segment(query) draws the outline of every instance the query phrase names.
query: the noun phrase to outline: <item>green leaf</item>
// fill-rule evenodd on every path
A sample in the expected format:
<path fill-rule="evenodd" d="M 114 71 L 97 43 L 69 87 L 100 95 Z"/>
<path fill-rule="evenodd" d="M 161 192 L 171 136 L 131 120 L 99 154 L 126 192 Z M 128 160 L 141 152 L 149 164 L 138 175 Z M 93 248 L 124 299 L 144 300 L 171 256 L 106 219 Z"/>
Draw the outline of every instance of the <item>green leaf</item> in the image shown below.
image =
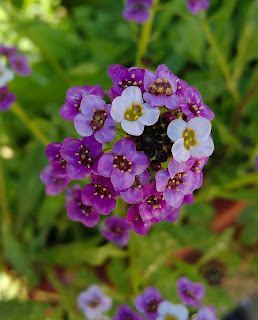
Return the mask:
<path fill-rule="evenodd" d="M 1 319 L 6 320 L 39 320 L 43 319 L 42 320 L 46 319 L 46 317 L 43 312 L 47 310 L 48 305 L 44 303 L 39 303 L 30 301 L 28 302 L 21 302 L 13 300 L 14 301 L 1 301 L 0 304 L 0 311 Z"/>

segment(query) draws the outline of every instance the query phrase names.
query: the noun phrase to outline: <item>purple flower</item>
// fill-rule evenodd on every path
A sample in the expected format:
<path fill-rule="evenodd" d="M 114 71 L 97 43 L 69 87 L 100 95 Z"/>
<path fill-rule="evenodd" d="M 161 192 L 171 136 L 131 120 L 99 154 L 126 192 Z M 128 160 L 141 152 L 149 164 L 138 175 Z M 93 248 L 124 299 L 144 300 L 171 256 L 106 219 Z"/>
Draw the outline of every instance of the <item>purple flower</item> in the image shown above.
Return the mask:
<path fill-rule="evenodd" d="M 27 57 L 23 55 L 16 55 L 18 56 L 13 55 L 9 57 L 9 61 L 10 65 L 15 72 L 19 75 L 23 76 L 27 76 L 31 73 L 31 69 L 28 63 Z"/>
<path fill-rule="evenodd" d="M 150 221 L 154 218 L 155 218 L 159 221 L 160 221 L 165 218 L 169 215 L 172 214 L 174 208 L 171 207 L 167 201 L 166 202 L 162 193 L 157 191 L 155 182 L 153 182 L 143 187 L 143 200 L 139 205 L 139 213 L 143 221 L 146 223 Z"/>
<path fill-rule="evenodd" d="M 153 287 L 149 287 L 145 289 L 144 293 L 139 295 L 135 297 L 135 301 L 134 301 L 136 309 L 141 312 L 145 314 L 145 315 L 148 320 L 154 320 L 156 319 L 158 315 L 157 310 L 159 305 L 164 299 L 162 298 L 160 292 L 155 288 Z"/>
<path fill-rule="evenodd" d="M 127 69 L 126 67 L 118 65 L 110 65 L 108 69 L 108 76 L 111 78 L 114 85 L 110 90 L 113 95 L 111 100 L 113 100 L 116 96 L 120 96 L 125 89 L 131 86 L 135 86 L 140 88 L 142 92 L 144 91 L 143 82 L 143 81 L 145 70 L 134 67 Z"/>
<path fill-rule="evenodd" d="M 212 110 L 205 104 L 203 102 L 201 95 L 198 90 L 194 87 L 190 86 L 192 87 L 185 88 L 187 89 L 184 92 L 184 98 L 185 98 L 184 102 L 180 104 L 180 107 L 183 113 L 187 116 L 187 120 L 189 121 L 190 120 L 194 117 L 198 117 L 200 116 L 209 120 L 209 121 L 213 120 L 214 116 L 214 114 Z"/>
<path fill-rule="evenodd" d="M 81 102 L 84 97 L 89 94 L 99 96 L 102 100 L 103 98 L 103 90 L 101 86 L 99 85 L 92 86 L 94 87 L 87 85 L 80 87 L 78 86 L 74 86 L 68 89 L 66 95 L 65 104 L 61 107 L 59 112 L 60 112 L 61 117 L 69 121 L 73 121 L 76 115 L 80 113 L 81 113 L 81 107 L 80 109 Z"/>
<path fill-rule="evenodd" d="M 216 316 L 216 312 L 214 307 L 212 306 L 207 306 L 209 307 L 204 307 L 200 308 L 195 318 L 193 319 L 198 320 L 218 320 L 218 318 Z"/>
<path fill-rule="evenodd" d="M 0 55 L 4 55 L 8 57 L 14 55 L 17 51 L 17 46 L 8 47 L 3 45 L 0 45 Z"/>
<path fill-rule="evenodd" d="M 188 160 L 192 156 L 196 158 L 201 158 L 206 157 L 211 155 L 214 150 L 214 146 L 212 138 L 210 137 L 211 127 L 211 123 L 206 119 L 202 117 L 196 117 L 187 122 L 181 119 L 177 119 L 170 122 L 168 126 L 167 133 L 169 137 L 174 143 L 172 147 L 172 154 L 174 159 L 179 162 Z"/>
<path fill-rule="evenodd" d="M 127 245 L 129 240 L 130 234 L 131 225 L 125 221 L 125 218 L 121 218 L 116 216 L 112 216 L 108 218 L 107 218 L 105 222 L 105 226 L 102 232 L 102 235 L 108 240 L 117 244 L 118 246 L 123 247 Z"/>
<path fill-rule="evenodd" d="M 87 206 L 82 203 L 81 199 L 82 195 L 82 191 L 79 185 L 76 185 L 72 188 L 67 190 L 66 195 L 66 205 L 68 218 L 74 221 L 78 221 L 82 223 L 86 226 L 88 227 L 92 227 L 96 225 L 98 223 L 99 219 L 99 215 L 94 209 L 92 206 Z"/>
<path fill-rule="evenodd" d="M 93 135 L 98 142 L 102 143 L 107 142 L 111 142 L 114 140 L 116 133 L 115 122 L 110 115 L 111 105 L 106 105 L 105 101 L 98 96 L 90 94 L 85 96 L 82 100 L 80 105 L 81 113 L 77 114 L 74 119 L 74 123 L 76 131 L 81 135 L 87 137 Z"/>
<path fill-rule="evenodd" d="M 160 303 L 158 307 L 158 316 L 156 320 L 164 320 L 169 319 L 174 320 L 172 319 L 179 320 L 187 320 L 188 318 L 189 313 L 187 309 L 184 305 L 175 305 L 168 301 L 164 301 Z"/>
<path fill-rule="evenodd" d="M 45 155 L 46 153 L 46 156 L 51 163 L 52 167 L 52 173 L 55 177 L 59 178 L 63 178 L 67 176 L 66 168 L 67 164 L 67 163 L 63 158 L 60 153 L 62 145 L 61 143 L 50 143 L 46 148 Z M 63 141 L 63 143 L 73 140 L 70 136 Z"/>
<path fill-rule="evenodd" d="M 191 156 L 190 160 L 194 159 L 195 161 L 193 165 L 192 166 L 191 170 L 194 174 L 196 177 L 196 185 L 195 189 L 199 189 L 201 187 L 203 180 L 203 176 L 202 169 L 207 162 L 209 158 L 210 157 L 204 157 L 199 159 L 195 159 L 192 157 Z"/>
<path fill-rule="evenodd" d="M 258 174 L 258 157 L 257 155 L 255 159 L 256 165 L 256 171 Z"/>
<path fill-rule="evenodd" d="M 123 12 L 123 16 L 126 20 L 131 21 L 135 21 L 139 23 L 144 23 L 149 20 L 150 14 L 149 10 L 153 4 L 153 0 L 127 0 L 126 5 L 126 6 Z"/>
<path fill-rule="evenodd" d="M 156 180 L 156 186 L 158 191 L 163 193 L 165 199 L 172 207 L 177 208 L 182 204 L 183 199 L 185 195 L 192 193 L 196 186 L 196 178 L 194 174 L 190 171 L 194 161 L 190 160 L 186 162 L 178 162 L 173 159 L 168 163 L 168 170 L 162 170 L 157 173 L 155 178 Z"/>
<path fill-rule="evenodd" d="M 111 308 L 112 304 L 112 301 L 110 297 L 104 295 L 100 286 L 96 285 L 92 285 L 86 290 L 80 293 L 77 298 L 77 303 L 79 307 L 84 313 L 85 317 L 90 320 L 98 319 L 100 317 L 103 312 L 107 311 Z"/>
<path fill-rule="evenodd" d="M 9 90 L 7 86 L 3 86 L 5 87 L 0 87 L 0 110 L 5 111 L 9 110 L 10 106 L 16 101 L 16 95 L 9 91 Z"/>
<path fill-rule="evenodd" d="M 143 320 L 142 316 L 141 316 L 133 311 L 133 310 L 130 306 L 123 304 L 121 305 L 120 305 L 115 316 L 111 319 L 114 320 Z"/>
<path fill-rule="evenodd" d="M 178 279 L 177 284 L 177 291 L 178 295 L 184 304 L 190 306 L 196 307 L 200 307 L 201 305 L 200 301 L 204 296 L 205 292 L 205 288 L 202 283 L 192 283 L 189 279 L 185 277 L 182 277 Z"/>
<path fill-rule="evenodd" d="M 136 204 L 135 204 L 129 207 L 127 214 L 126 221 L 132 224 L 132 227 L 135 232 L 140 235 L 142 235 L 142 236 L 147 234 L 152 224 L 154 224 L 160 221 L 155 218 L 154 218 L 150 221 L 146 223 L 144 222 L 143 221 L 139 213 L 139 207 L 140 203 Z"/>
<path fill-rule="evenodd" d="M 46 194 L 49 195 L 56 195 L 62 192 L 68 185 L 70 181 L 70 178 L 66 177 L 62 178 L 58 178 L 53 175 L 52 172 L 52 166 L 50 165 L 49 164 L 46 168 L 41 171 L 40 176 L 42 183 L 46 185 Z"/>
<path fill-rule="evenodd" d="M 187 0 L 187 6 L 189 11 L 193 14 L 197 14 L 202 10 L 206 10 L 209 6 L 209 0 Z"/>
<path fill-rule="evenodd" d="M 113 210 L 114 210 L 116 206 L 116 202 L 115 198 L 119 197 L 119 193 L 114 189 L 110 179 L 108 178 L 93 174 L 91 174 L 92 183 L 85 186 L 82 191 L 82 201 L 85 205 L 90 206 L 92 205 L 96 211 L 101 214 L 107 215 Z"/>
<path fill-rule="evenodd" d="M 151 176 L 151 173 L 147 171 L 145 171 L 140 174 L 135 176 L 135 179 L 133 184 L 127 191 L 121 192 L 121 196 L 125 202 L 129 203 L 130 204 L 136 203 L 143 198 L 143 191 L 142 187 L 146 185 L 150 180 Z"/>
<path fill-rule="evenodd" d="M 122 191 L 127 189 L 131 187 L 135 181 L 135 176 L 140 174 L 148 168 L 149 162 L 147 156 L 140 152 L 137 152 L 134 143 L 129 139 L 122 139 L 115 143 L 112 150 L 112 153 L 107 153 L 102 156 L 99 161 L 98 166 L 98 171 L 102 176 L 107 177 L 111 177 L 111 181 L 115 189 Z"/>
<path fill-rule="evenodd" d="M 183 98 L 175 94 L 177 90 L 177 78 L 165 65 L 161 65 L 156 68 L 156 73 L 151 71 L 147 69 L 145 70 L 144 83 L 144 89 L 147 91 L 143 94 L 143 98 L 153 107 L 160 107 L 165 106 L 169 109 L 173 110 L 178 108 Z"/>
<path fill-rule="evenodd" d="M 60 153 L 63 159 L 67 162 L 66 167 L 66 171 L 68 176 L 72 179 L 78 180 L 83 179 L 89 176 L 91 172 L 97 173 L 97 166 L 99 157 L 98 157 L 101 153 L 102 148 L 102 144 L 97 141 L 93 136 L 89 136 L 91 137 L 86 137 L 81 140 L 77 139 L 73 139 L 63 142 Z"/>
<path fill-rule="evenodd" d="M 144 126 L 150 126 L 156 123 L 159 119 L 160 111 L 158 108 L 151 108 L 148 103 L 144 103 L 141 90 L 137 87 L 128 87 L 123 91 L 121 96 L 115 98 L 112 102 L 111 115 L 114 120 L 121 123 L 122 129 L 131 135 L 138 136 L 142 134 L 144 130 Z"/>

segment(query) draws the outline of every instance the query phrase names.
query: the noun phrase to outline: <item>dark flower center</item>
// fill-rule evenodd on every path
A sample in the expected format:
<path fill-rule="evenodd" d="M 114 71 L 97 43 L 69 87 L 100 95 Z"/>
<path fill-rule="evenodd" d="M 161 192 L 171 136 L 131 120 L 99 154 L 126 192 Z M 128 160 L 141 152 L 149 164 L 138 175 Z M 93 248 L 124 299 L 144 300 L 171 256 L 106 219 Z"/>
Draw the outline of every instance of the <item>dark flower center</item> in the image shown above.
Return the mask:
<path fill-rule="evenodd" d="M 81 113 L 81 107 L 80 109 L 81 102 L 82 98 L 81 100 L 79 97 L 76 97 L 77 102 L 74 104 L 74 106 L 77 110 L 78 113 Z"/>
<path fill-rule="evenodd" d="M 78 205 L 84 215 L 85 214 L 87 216 L 91 213 L 93 208 L 92 206 L 88 206 L 84 205 L 80 200 L 78 203 Z"/>
<path fill-rule="evenodd" d="M 140 1 L 133 3 L 132 8 L 133 11 L 139 11 L 137 12 L 141 11 L 144 11 L 146 7 L 145 8 L 145 4 L 141 1 Z"/>
<path fill-rule="evenodd" d="M 137 176 L 135 176 L 135 180 L 132 186 L 132 188 L 142 188 L 142 186 L 139 180 L 139 177 Z"/>
<path fill-rule="evenodd" d="M 191 169 L 191 171 L 195 172 L 200 173 L 200 167 L 199 167 L 202 163 L 202 161 L 196 161 L 193 165 Z"/>
<path fill-rule="evenodd" d="M 196 104 L 192 104 L 190 100 L 190 98 L 187 102 L 188 107 L 191 112 L 196 116 L 200 116 L 200 110 L 204 109 L 203 108 L 203 106 L 199 107 L 197 105 L 200 101 L 201 100 L 196 101 Z"/>
<path fill-rule="evenodd" d="M 91 157 L 91 153 L 88 147 L 84 145 L 81 145 L 81 147 L 79 153 L 76 153 L 77 156 L 78 154 L 80 158 L 81 159 L 77 162 L 83 165 L 89 167 L 87 168 L 92 168 L 94 164 L 94 158 Z"/>
<path fill-rule="evenodd" d="M 94 187 L 95 187 L 95 191 L 94 195 L 100 195 L 102 199 L 103 198 L 111 198 L 111 196 L 112 196 L 110 191 L 107 187 L 100 184 L 95 184 Z"/>
<path fill-rule="evenodd" d="M 67 161 L 64 160 L 60 153 L 55 156 L 57 157 L 62 168 L 66 168 L 67 164 Z"/>
<path fill-rule="evenodd" d="M 125 315 L 121 318 L 124 320 L 133 320 L 133 317 L 130 315 Z"/>
<path fill-rule="evenodd" d="M 94 113 L 94 115 L 91 119 L 91 124 L 92 128 L 94 131 L 95 132 L 99 131 L 104 125 L 105 121 L 107 117 L 107 112 L 106 114 L 105 109 L 103 106 L 102 110 L 99 110 L 93 109 Z"/>
<path fill-rule="evenodd" d="M 6 90 L 2 91 L 0 93 L 0 101 L 4 101 L 8 96 L 8 91 Z M 1 72 L 1 69 L 0 71 Z M 1 76 L 1 73 L 0 74 Z"/>
<path fill-rule="evenodd" d="M 57 186 L 59 186 L 63 184 L 63 179 L 58 178 L 52 175 L 52 179 L 53 183 Z"/>
<path fill-rule="evenodd" d="M 122 227 L 115 225 L 114 225 L 110 227 L 110 231 L 114 234 L 117 235 L 121 235 L 123 233 L 124 229 Z"/>
<path fill-rule="evenodd" d="M 125 156 L 119 155 L 118 156 L 114 156 L 113 165 L 114 168 L 118 168 L 122 173 L 127 172 L 131 172 L 131 166 L 132 162 L 128 162 L 128 161 Z"/>
<path fill-rule="evenodd" d="M 169 189 L 174 189 L 178 191 L 179 191 L 178 186 L 181 184 L 179 183 L 187 184 L 182 181 L 182 177 L 184 177 L 187 175 L 182 173 L 177 173 L 172 180 L 172 178 L 169 179 L 166 187 Z"/>
<path fill-rule="evenodd" d="M 159 300 L 151 300 L 146 306 L 146 311 L 149 312 L 157 312 L 158 304 L 159 306 L 160 302 Z"/>
<path fill-rule="evenodd" d="M 171 85 L 166 78 L 159 78 L 153 82 L 149 87 L 148 92 L 154 95 L 158 96 L 166 94 L 168 96 L 172 95 L 172 87 Z"/>
<path fill-rule="evenodd" d="M 153 208 L 153 209 L 160 208 L 161 208 L 161 206 L 160 201 L 165 199 L 163 198 L 165 197 L 158 195 L 153 195 L 149 197 L 146 200 L 147 204 Z"/>
<path fill-rule="evenodd" d="M 188 297 L 191 298 L 195 298 L 195 294 L 191 291 L 187 289 L 185 289 L 184 291 L 183 289 L 183 293 Z"/>
<path fill-rule="evenodd" d="M 94 299 L 89 302 L 88 301 L 88 306 L 92 307 L 90 308 L 94 308 L 97 307 L 99 304 L 99 300 L 96 298 Z"/>
<path fill-rule="evenodd" d="M 17 69 L 22 70 L 23 66 L 22 62 L 20 61 L 22 60 L 16 60 L 15 64 L 17 68 Z"/>
<path fill-rule="evenodd" d="M 133 86 L 141 87 L 142 83 L 142 80 L 138 81 L 138 82 L 134 80 L 135 76 L 135 74 L 132 74 L 131 77 L 131 79 L 126 79 L 122 81 L 118 81 L 120 82 L 118 84 L 120 88 L 125 89 L 128 87 Z"/>

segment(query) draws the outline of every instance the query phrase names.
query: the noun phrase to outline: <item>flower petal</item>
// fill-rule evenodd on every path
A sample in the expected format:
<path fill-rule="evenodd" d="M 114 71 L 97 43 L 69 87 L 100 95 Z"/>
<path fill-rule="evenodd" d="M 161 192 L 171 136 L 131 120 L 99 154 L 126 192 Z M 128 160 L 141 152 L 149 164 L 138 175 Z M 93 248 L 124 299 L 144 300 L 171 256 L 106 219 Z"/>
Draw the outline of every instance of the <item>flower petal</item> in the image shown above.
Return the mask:
<path fill-rule="evenodd" d="M 177 162 L 186 161 L 190 158 L 190 154 L 189 150 L 186 149 L 184 145 L 184 139 L 182 138 L 178 140 L 177 140 L 172 147 L 172 153 L 173 157 Z"/>
<path fill-rule="evenodd" d="M 184 130 L 187 128 L 187 124 L 184 120 L 180 119 L 176 119 L 176 120 L 171 121 L 168 127 L 167 132 L 168 135 L 171 140 L 176 141 L 182 138 Z"/>
<path fill-rule="evenodd" d="M 209 156 L 213 153 L 214 149 L 214 145 L 213 141 L 211 137 L 208 137 L 207 139 L 198 143 L 192 148 L 190 150 L 190 154 L 195 157 L 197 158 L 201 158 L 205 156 Z"/>
<path fill-rule="evenodd" d="M 97 169 L 99 174 L 105 177 L 111 177 L 111 174 L 114 169 L 113 164 L 114 157 L 113 154 L 109 153 L 105 153 L 107 154 L 102 155 L 98 163 L 98 165 Z"/>
<path fill-rule="evenodd" d="M 133 185 L 135 178 L 133 174 L 129 172 L 123 172 L 123 173 L 117 168 L 115 168 L 112 173 L 111 176 L 111 181 L 115 189 L 119 190 L 120 191 L 125 190 L 129 188 Z"/>
<path fill-rule="evenodd" d="M 188 128 L 190 128 L 196 132 L 195 139 L 197 139 L 199 142 L 205 140 L 209 135 L 211 131 L 211 122 L 205 118 L 201 117 L 195 117 L 188 122 Z"/>
<path fill-rule="evenodd" d="M 143 106 L 143 114 L 139 117 L 139 121 L 145 125 L 147 125 L 149 126 L 154 124 L 158 121 L 160 113 L 160 110 L 157 108 L 151 108 L 148 103 L 144 103 Z"/>
<path fill-rule="evenodd" d="M 138 136 L 142 134 L 144 129 L 144 124 L 141 123 L 138 118 L 136 121 L 128 121 L 124 119 L 121 123 L 121 125 L 124 131 L 131 135 Z"/>
<path fill-rule="evenodd" d="M 81 112 L 80 114 L 76 115 L 74 119 L 74 125 L 77 132 L 82 136 L 90 136 L 93 134 L 93 130 L 91 126 L 91 121 L 86 118 Z"/>

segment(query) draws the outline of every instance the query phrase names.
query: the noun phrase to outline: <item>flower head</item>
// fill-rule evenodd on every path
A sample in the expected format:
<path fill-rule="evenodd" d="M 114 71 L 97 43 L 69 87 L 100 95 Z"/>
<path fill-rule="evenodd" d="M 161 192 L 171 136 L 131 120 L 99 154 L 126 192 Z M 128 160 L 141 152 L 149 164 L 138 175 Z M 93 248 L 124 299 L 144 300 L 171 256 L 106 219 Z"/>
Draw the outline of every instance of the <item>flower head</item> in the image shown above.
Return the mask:
<path fill-rule="evenodd" d="M 143 320 L 142 316 L 141 316 L 133 311 L 133 310 L 130 306 L 123 304 L 121 305 L 120 305 L 115 316 L 111 319 L 114 320 Z"/>
<path fill-rule="evenodd" d="M 218 318 L 216 316 L 216 312 L 214 307 L 212 306 L 207 306 L 209 307 L 204 307 L 200 308 L 195 318 L 193 319 L 198 320 L 218 320 Z"/>
<path fill-rule="evenodd" d="M 185 305 L 196 307 L 200 307 L 201 305 L 200 300 L 204 297 L 205 291 L 205 289 L 202 283 L 192 283 L 189 279 L 185 277 L 182 277 L 178 279 L 177 284 L 177 292 L 182 301 Z"/>
<path fill-rule="evenodd" d="M 147 287 L 143 293 L 135 297 L 135 301 L 134 301 L 136 309 L 141 312 L 145 314 L 146 318 L 149 320 L 153 320 L 157 318 L 158 314 L 157 310 L 160 303 L 164 300 L 161 295 L 159 291 L 156 288 L 152 287 Z"/>
<path fill-rule="evenodd" d="M 0 87 L 4 87 L 7 83 L 13 79 L 14 75 L 15 74 L 4 65 L 0 63 Z"/>
<path fill-rule="evenodd" d="M 143 98 L 153 107 L 159 107 L 166 106 L 167 108 L 172 110 L 178 108 L 182 99 L 181 97 L 175 94 L 177 90 L 177 78 L 165 65 L 161 65 L 156 68 L 156 73 L 151 71 L 147 69 L 145 70 L 144 83 L 144 89 L 147 91 L 143 94 Z"/>
<path fill-rule="evenodd" d="M 196 178 L 194 174 L 190 171 L 194 161 L 190 160 L 186 162 L 178 162 L 173 159 L 168 163 L 168 169 L 162 170 L 157 173 L 155 177 L 156 181 L 156 186 L 158 191 L 163 193 L 165 199 L 171 207 L 177 208 L 181 205 L 185 195 L 189 194 L 193 192 L 196 186 Z"/>
<path fill-rule="evenodd" d="M 92 227 L 96 225 L 98 223 L 99 219 L 99 215 L 92 206 L 87 206 L 82 203 L 81 199 L 82 195 L 82 191 L 79 185 L 76 185 L 72 188 L 68 189 L 66 193 L 66 202 L 67 214 L 68 218 L 74 221 L 78 221 L 82 223 L 86 226 L 88 227 Z"/>
<path fill-rule="evenodd" d="M 187 161 L 191 155 L 196 158 L 200 158 L 210 156 L 214 149 L 213 139 L 209 136 L 211 131 L 211 123 L 206 119 L 202 117 L 196 117 L 187 122 L 181 119 L 172 120 L 168 127 L 167 133 L 170 139 L 174 141 L 172 148 L 172 154 L 175 160 L 179 162 L 183 161 Z"/>
<path fill-rule="evenodd" d="M 17 46 L 8 47 L 3 45 L 0 45 L 0 55 L 4 55 L 8 57 L 13 55 L 16 54 L 17 50 Z"/>
<path fill-rule="evenodd" d="M 102 156 L 99 161 L 98 166 L 98 172 L 103 176 L 107 177 L 111 177 L 111 181 L 115 189 L 122 191 L 127 189 L 131 187 L 135 180 L 135 176 L 140 174 L 145 171 L 149 164 L 148 158 L 141 152 L 137 152 L 134 143 L 129 139 L 122 139 L 115 143 L 112 150 L 112 153 L 107 153 Z"/>
<path fill-rule="evenodd" d="M 183 305 L 178 305 L 180 304 L 175 305 L 168 301 L 164 301 L 160 303 L 158 307 L 158 316 L 156 320 L 187 320 L 188 318 L 188 312 L 187 308 Z"/>
<path fill-rule="evenodd" d="M 28 63 L 27 57 L 23 55 L 13 55 L 9 57 L 9 61 L 10 65 L 15 72 L 19 75 L 23 76 L 27 76 L 31 73 L 31 69 Z"/>
<path fill-rule="evenodd" d="M 0 110 L 5 111 L 9 110 L 10 106 L 16 101 L 16 95 L 9 91 L 9 90 L 7 86 L 2 86 L 4 87 L 0 87 Z"/>
<path fill-rule="evenodd" d="M 123 66 L 117 65 L 110 65 L 108 69 L 108 74 L 110 78 L 111 78 L 114 85 L 110 90 L 114 97 L 119 96 L 120 96 L 125 89 L 131 86 L 135 86 L 140 88 L 142 92 L 144 91 L 143 82 L 143 81 L 145 70 L 134 67 L 130 68 L 129 69 Z"/>
<path fill-rule="evenodd" d="M 72 179 L 78 180 L 83 179 L 89 176 L 91 172 L 98 173 L 97 168 L 99 157 L 101 153 L 102 148 L 102 144 L 97 141 L 93 136 L 89 136 L 91 137 L 86 137 L 81 140 L 77 139 L 73 139 L 63 142 L 60 152 L 63 159 L 67 162 L 66 167 L 66 171 L 68 176 Z"/>
<path fill-rule="evenodd" d="M 209 6 L 209 0 L 187 0 L 187 6 L 189 11 L 193 14 L 197 14 L 202 10 L 206 10 Z"/>
<path fill-rule="evenodd" d="M 106 105 L 105 101 L 98 96 L 90 94 L 85 96 L 82 100 L 80 105 L 81 113 L 77 114 L 74 119 L 74 123 L 76 131 L 81 135 L 88 137 L 93 135 L 98 142 L 102 143 L 107 142 L 111 142 L 114 140 L 116 133 L 115 125 L 116 123 L 112 118 L 110 114 L 111 105 Z"/>
<path fill-rule="evenodd" d="M 129 21 L 135 21 L 139 23 L 144 23 L 149 20 L 150 15 L 149 10 L 153 3 L 153 0 L 127 0 L 125 10 L 124 8 L 123 14 L 124 18 Z"/>
<path fill-rule="evenodd" d="M 87 85 L 80 87 L 78 86 L 74 86 L 68 89 L 66 95 L 65 103 L 60 109 L 60 114 L 62 118 L 69 121 L 73 121 L 76 115 L 80 113 L 81 113 L 81 107 L 80 107 L 82 99 L 87 95 L 90 95 L 88 94 L 99 96 L 102 100 L 103 98 L 103 90 L 101 86 L 99 85 L 92 86 L 94 87 Z"/>
<path fill-rule="evenodd" d="M 149 126 L 155 124 L 159 117 L 160 112 L 158 108 L 152 109 L 148 103 L 144 103 L 143 101 L 141 89 L 137 87 L 128 87 L 123 91 L 121 96 L 115 98 L 112 103 L 111 114 L 112 117 L 115 121 L 120 122 L 122 127 L 124 131 L 132 135 L 138 136 L 142 134 L 144 129 L 145 125 Z"/>
<path fill-rule="evenodd" d="M 102 289 L 97 285 L 92 285 L 86 290 L 80 293 L 77 298 L 77 302 L 79 307 L 84 313 L 85 317 L 90 320 L 94 320 L 99 318 L 103 312 L 107 311 L 111 308 L 112 304 L 112 302 L 111 298 L 103 294 Z"/>
<path fill-rule="evenodd" d="M 101 214 L 107 215 L 113 210 L 114 210 L 116 206 L 116 202 L 115 198 L 119 197 L 119 193 L 115 190 L 111 182 L 110 178 L 103 177 L 99 175 L 91 174 L 92 183 L 87 185 L 83 188 L 82 195 L 82 202 L 87 206 L 93 206 L 96 211 Z"/>
<path fill-rule="evenodd" d="M 53 175 L 52 170 L 52 166 L 50 165 L 49 164 L 46 168 L 41 171 L 40 176 L 42 183 L 46 185 L 46 194 L 49 195 L 56 195 L 62 192 L 68 185 L 70 181 L 70 178 L 66 176 L 67 177 L 62 178 L 58 178 Z"/>
<path fill-rule="evenodd" d="M 130 234 L 131 225 L 124 220 L 126 219 L 115 216 L 110 216 L 112 217 L 107 218 L 105 222 L 105 226 L 102 232 L 102 235 L 108 240 L 115 243 L 119 246 L 123 247 L 127 245 L 129 240 Z"/>

